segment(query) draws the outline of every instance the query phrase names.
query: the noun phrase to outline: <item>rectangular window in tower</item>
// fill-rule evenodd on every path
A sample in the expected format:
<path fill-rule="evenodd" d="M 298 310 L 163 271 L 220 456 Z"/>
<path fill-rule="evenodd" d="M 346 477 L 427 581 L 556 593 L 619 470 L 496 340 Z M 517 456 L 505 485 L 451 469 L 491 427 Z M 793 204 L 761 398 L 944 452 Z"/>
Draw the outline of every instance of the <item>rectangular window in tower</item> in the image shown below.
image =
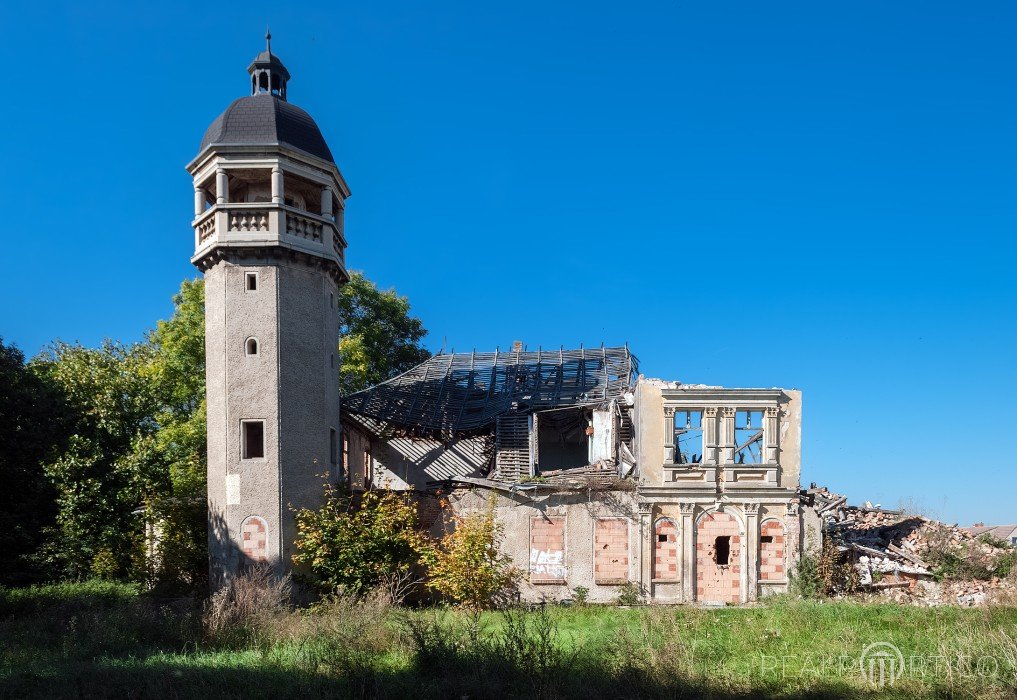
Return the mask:
<path fill-rule="evenodd" d="M 245 287 L 246 291 L 250 292 L 257 291 L 258 287 L 258 272 L 245 272 Z"/>
<path fill-rule="evenodd" d="M 241 426 L 242 432 L 241 439 L 242 459 L 257 459 L 264 458 L 265 454 L 264 435 L 264 421 L 258 420 L 246 420 L 241 422 Z"/>

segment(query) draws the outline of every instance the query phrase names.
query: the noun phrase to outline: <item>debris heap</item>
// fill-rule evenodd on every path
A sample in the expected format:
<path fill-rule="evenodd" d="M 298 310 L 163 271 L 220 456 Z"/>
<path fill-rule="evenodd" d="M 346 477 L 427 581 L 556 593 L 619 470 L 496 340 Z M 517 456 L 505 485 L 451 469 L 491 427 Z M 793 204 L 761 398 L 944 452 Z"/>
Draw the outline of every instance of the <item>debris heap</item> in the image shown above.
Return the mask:
<path fill-rule="evenodd" d="M 802 502 L 813 508 L 824 522 L 824 539 L 833 545 L 843 560 L 854 566 L 859 588 L 864 591 L 880 592 L 903 602 L 974 605 L 982 603 L 996 594 L 1017 594 L 1017 587 L 1009 573 L 1017 551 L 1003 543 L 975 537 L 964 529 L 921 516 L 866 503 L 860 506 L 847 504 L 847 497 L 814 484 L 801 492 Z"/>

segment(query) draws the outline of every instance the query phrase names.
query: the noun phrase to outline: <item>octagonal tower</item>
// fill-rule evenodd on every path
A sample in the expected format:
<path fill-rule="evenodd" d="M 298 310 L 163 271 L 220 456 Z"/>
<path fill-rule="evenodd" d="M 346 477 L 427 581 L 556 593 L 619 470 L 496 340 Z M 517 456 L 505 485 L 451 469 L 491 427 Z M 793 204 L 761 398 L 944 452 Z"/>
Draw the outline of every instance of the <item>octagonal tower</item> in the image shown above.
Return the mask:
<path fill-rule="evenodd" d="M 194 182 L 194 254 L 191 260 L 205 275 L 210 577 L 214 588 L 249 562 L 266 562 L 281 572 L 289 567 L 295 535 L 292 507 L 316 506 L 322 498 L 322 474 L 334 482 L 338 469 L 339 410 L 336 306 L 339 289 L 346 281 L 343 209 L 350 192 L 316 123 L 305 111 L 287 101 L 289 72 L 270 48 L 270 35 L 266 35 L 266 49 L 249 65 L 251 95 L 235 100 L 207 129 L 196 157 L 186 166 Z"/>

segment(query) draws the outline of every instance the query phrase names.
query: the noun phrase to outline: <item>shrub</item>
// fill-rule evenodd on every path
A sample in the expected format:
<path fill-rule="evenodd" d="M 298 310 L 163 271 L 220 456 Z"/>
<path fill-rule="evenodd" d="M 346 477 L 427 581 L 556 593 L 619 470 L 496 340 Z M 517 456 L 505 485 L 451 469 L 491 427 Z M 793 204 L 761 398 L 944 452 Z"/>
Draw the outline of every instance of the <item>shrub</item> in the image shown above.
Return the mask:
<path fill-rule="evenodd" d="M 793 594 L 804 599 L 813 599 L 822 597 L 825 593 L 825 587 L 819 569 L 819 560 L 814 554 L 802 554 L 794 570 L 790 576 L 790 589 Z"/>
<path fill-rule="evenodd" d="M 319 510 L 301 509 L 296 515 L 298 533 L 296 543 L 299 552 L 292 558 L 296 564 L 305 566 L 311 573 L 311 583 L 326 593 L 342 590 L 355 595 L 363 595 L 394 576 L 398 578 L 412 571 L 418 563 L 427 538 L 419 531 L 416 506 L 407 495 L 388 490 L 372 490 L 358 495 L 326 485 L 326 501 Z"/>
<path fill-rule="evenodd" d="M 860 584 L 858 572 L 853 563 L 842 556 L 831 538 L 827 536 L 824 540 L 820 556 L 818 560 L 818 573 L 822 583 L 822 594 L 837 594 L 856 592 Z"/>
<path fill-rule="evenodd" d="M 488 609 L 508 594 L 517 585 L 521 572 L 511 565 L 511 559 L 499 551 L 503 529 L 495 520 L 492 503 L 486 512 L 452 517 L 452 530 L 445 533 L 439 542 L 423 551 L 423 558 L 428 567 L 428 587 L 450 600 L 473 609 Z"/>
<path fill-rule="evenodd" d="M 630 581 L 619 586 L 615 604 L 622 606 L 631 606 L 638 605 L 641 601 L 640 589 L 636 584 Z"/>
<path fill-rule="evenodd" d="M 588 604 L 589 588 L 582 586 L 578 586 L 572 590 L 574 604 L 578 606 L 584 606 Z"/>

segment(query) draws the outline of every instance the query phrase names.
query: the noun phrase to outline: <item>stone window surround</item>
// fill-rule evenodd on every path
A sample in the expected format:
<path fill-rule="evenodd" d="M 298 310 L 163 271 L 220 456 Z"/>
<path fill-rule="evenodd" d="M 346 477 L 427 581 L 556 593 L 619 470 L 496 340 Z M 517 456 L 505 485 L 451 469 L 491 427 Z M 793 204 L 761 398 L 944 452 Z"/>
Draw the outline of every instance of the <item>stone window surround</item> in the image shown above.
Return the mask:
<path fill-rule="evenodd" d="M 735 465 L 735 416 L 737 411 L 763 411 L 763 437 L 764 459 L 758 463 L 738 464 L 738 468 L 757 468 L 779 466 L 779 446 L 781 403 L 784 393 L 780 390 L 680 389 L 663 389 L 665 433 L 665 464 L 676 464 L 673 421 L 677 411 L 702 411 L 703 441 L 703 454 L 701 463 L 686 466 L 719 465 Z"/>

